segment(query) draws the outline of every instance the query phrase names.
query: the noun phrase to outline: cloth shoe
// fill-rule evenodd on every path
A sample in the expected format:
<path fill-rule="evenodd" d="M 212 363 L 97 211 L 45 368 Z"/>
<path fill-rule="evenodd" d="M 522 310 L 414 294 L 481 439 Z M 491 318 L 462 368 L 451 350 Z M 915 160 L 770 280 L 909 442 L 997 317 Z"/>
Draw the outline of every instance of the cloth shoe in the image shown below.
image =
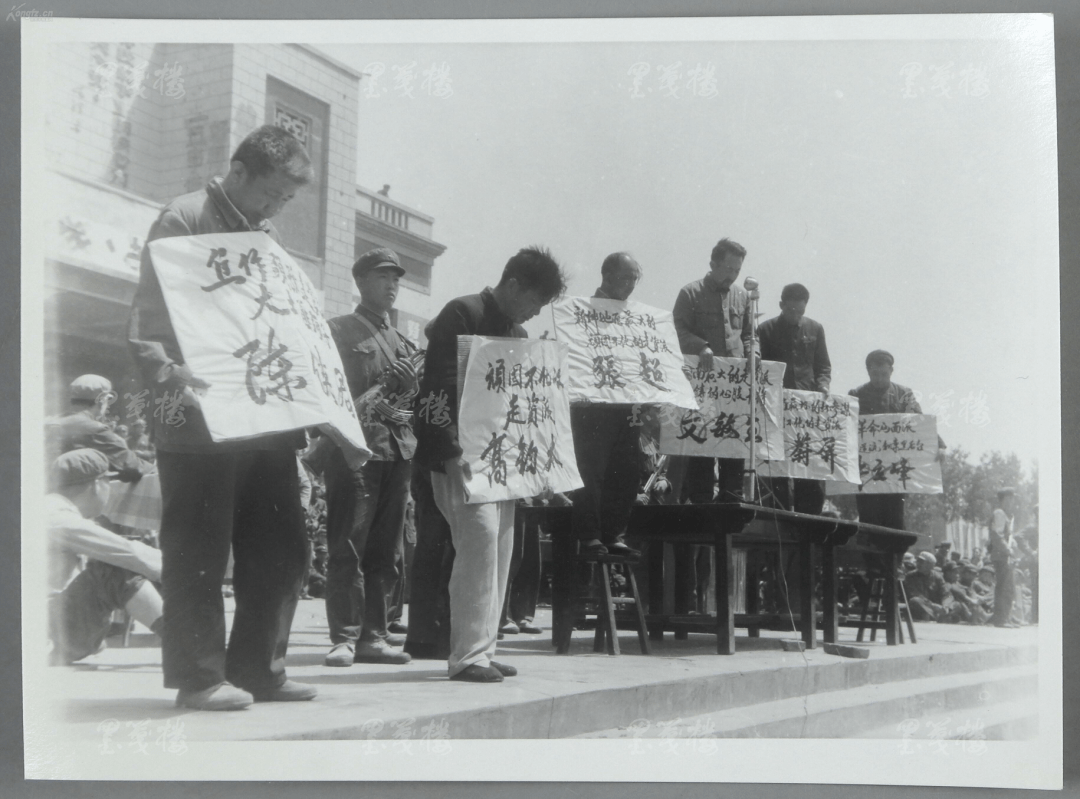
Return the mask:
<path fill-rule="evenodd" d="M 317 689 L 312 686 L 292 681 L 287 679 L 282 685 L 272 688 L 251 692 L 255 702 L 274 702 L 307 701 L 313 699 L 317 694 Z"/>
<path fill-rule="evenodd" d="M 603 555 L 608 553 L 607 547 L 598 539 L 591 539 L 580 542 L 579 551 L 581 555 Z"/>
<path fill-rule="evenodd" d="M 499 682 L 503 681 L 503 674 L 497 669 L 492 666 L 482 666 L 479 664 L 473 664 L 466 667 L 461 671 L 451 676 L 449 680 L 485 683 Z"/>
<path fill-rule="evenodd" d="M 406 634 L 397 634 L 392 632 L 388 632 L 383 639 L 391 646 L 400 647 L 406 642 Z"/>
<path fill-rule="evenodd" d="M 223 682 L 199 691 L 179 689 L 176 700 L 176 706 L 198 710 L 217 711 L 239 710 L 244 709 L 251 705 L 254 700 L 251 694 L 226 682 Z"/>
<path fill-rule="evenodd" d="M 529 619 L 525 619 L 517 622 L 519 628 L 522 633 L 533 634 L 538 634 L 542 633 L 542 629 L 533 623 L 533 621 Z"/>
<path fill-rule="evenodd" d="M 324 661 L 324 665 L 330 667 L 348 667 L 352 665 L 354 661 L 354 646 L 350 643 L 343 642 L 333 646 Z"/>
<path fill-rule="evenodd" d="M 406 635 L 408 631 L 407 625 L 403 624 L 398 621 L 393 621 L 388 624 L 387 631 L 390 633 Z"/>
<path fill-rule="evenodd" d="M 520 631 L 518 625 L 512 621 L 509 621 L 499 628 L 499 632 L 504 634 L 519 634 Z"/>
<path fill-rule="evenodd" d="M 509 677 L 516 676 L 518 672 L 516 667 L 494 661 L 490 661 L 490 666 L 495 669 L 504 677 Z"/>
<path fill-rule="evenodd" d="M 382 639 L 376 639 L 372 641 L 360 641 L 355 645 L 354 656 L 354 663 L 395 664 L 405 664 L 411 662 L 411 656 L 399 649 L 394 648 Z"/>
<path fill-rule="evenodd" d="M 622 536 L 618 536 L 611 541 L 604 544 L 608 552 L 613 555 L 617 555 L 630 558 L 640 558 L 641 552 L 628 546 L 624 541 Z"/>

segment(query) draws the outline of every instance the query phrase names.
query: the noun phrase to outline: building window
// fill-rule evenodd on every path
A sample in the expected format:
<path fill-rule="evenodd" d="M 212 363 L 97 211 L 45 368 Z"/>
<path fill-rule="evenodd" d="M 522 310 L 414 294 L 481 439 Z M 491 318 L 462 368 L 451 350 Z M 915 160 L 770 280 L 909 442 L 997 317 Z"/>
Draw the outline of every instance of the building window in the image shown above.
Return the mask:
<path fill-rule="evenodd" d="M 298 253 L 316 258 L 324 258 L 328 184 L 327 177 L 329 141 L 330 107 L 317 99 L 275 78 L 267 76 L 266 117 L 271 123 L 290 131 L 307 149 L 316 176 L 312 183 L 302 188 L 273 221 L 288 248 Z"/>

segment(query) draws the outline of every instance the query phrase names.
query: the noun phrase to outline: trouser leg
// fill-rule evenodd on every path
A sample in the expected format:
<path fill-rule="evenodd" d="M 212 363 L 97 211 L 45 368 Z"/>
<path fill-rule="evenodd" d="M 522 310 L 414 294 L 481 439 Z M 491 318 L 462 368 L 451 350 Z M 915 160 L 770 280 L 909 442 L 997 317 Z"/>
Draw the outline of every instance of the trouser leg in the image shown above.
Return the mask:
<path fill-rule="evenodd" d="M 364 588 L 363 629 L 360 635 L 361 641 L 385 637 L 387 633 L 388 613 L 394 590 L 398 583 L 397 556 L 403 547 L 404 518 L 407 505 L 411 462 L 398 460 L 378 463 L 382 476 L 378 488 L 378 494 L 361 563 Z"/>
<path fill-rule="evenodd" d="M 157 457 L 162 497 L 162 513 L 159 542 L 162 553 L 162 597 L 163 601 L 162 660 L 165 687 L 198 691 L 225 681 L 226 631 L 222 586 L 232 542 L 237 454 L 190 454 L 159 451 Z"/>
<path fill-rule="evenodd" d="M 500 621 L 500 627 L 505 625 L 510 621 L 518 620 L 510 614 L 510 599 L 517 576 L 522 562 L 523 548 L 524 518 L 515 516 L 515 521 L 510 565 L 508 571 L 507 584 L 503 599 Z"/>
<path fill-rule="evenodd" d="M 157 594 L 152 585 L 136 573 L 98 561 L 90 561 L 85 569 L 60 593 L 51 598 L 49 613 L 50 636 L 59 659 L 65 662 L 74 662 L 97 652 L 101 647 L 110 630 L 112 613 L 125 605 L 144 588 L 153 591 L 156 599 Z M 160 599 L 157 599 L 158 615 L 160 615 Z"/>
<path fill-rule="evenodd" d="M 235 601 L 235 613 L 227 650 L 226 677 L 233 684 L 254 691 L 274 688 L 286 682 L 285 658 L 293 619 L 307 565 L 308 550 L 294 451 L 244 452 L 238 456 L 233 544 L 235 556 L 233 584 Z"/>
<path fill-rule="evenodd" d="M 453 562 L 453 552 L 449 525 L 436 505 L 432 490 L 430 472 L 418 469 L 412 482 L 416 524 L 416 546 L 412 566 L 408 642 L 412 643 L 438 645 L 448 643 L 450 623 L 448 586 Z"/>
<path fill-rule="evenodd" d="M 455 550 L 455 559 L 449 587 L 452 623 L 451 634 L 451 653 L 448 664 L 451 677 L 473 663 L 488 667 L 495 649 L 500 615 L 510 562 L 513 537 L 514 504 L 513 500 L 466 505 L 463 478 L 460 466 L 448 462 L 446 474 L 435 472 L 431 475 L 433 492 L 437 505 L 449 522 Z"/>
<path fill-rule="evenodd" d="M 538 521 L 531 519 L 523 524 L 522 543 L 522 557 L 520 565 L 511 584 L 510 595 L 510 618 L 516 622 L 525 621 L 532 621 L 535 617 L 539 591 L 542 567 L 540 541 L 540 526 Z"/>

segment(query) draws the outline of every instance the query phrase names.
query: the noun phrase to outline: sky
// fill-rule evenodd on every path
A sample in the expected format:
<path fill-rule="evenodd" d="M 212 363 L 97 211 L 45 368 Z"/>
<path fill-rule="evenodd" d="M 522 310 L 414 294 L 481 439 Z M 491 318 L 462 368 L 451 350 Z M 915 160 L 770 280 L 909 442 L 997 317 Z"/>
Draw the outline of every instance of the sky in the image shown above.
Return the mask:
<path fill-rule="evenodd" d="M 434 267 L 433 313 L 449 299 L 495 284 L 506 260 L 523 245 L 547 245 L 570 273 L 569 294 L 591 295 L 605 254 L 630 251 L 645 269 L 633 299 L 670 311 L 681 286 L 704 276 L 715 241 L 730 236 L 749 250 L 740 279 L 753 275 L 761 284 L 760 320 L 776 315 L 782 286 L 801 281 L 812 293 L 806 314 L 824 325 L 833 367 L 832 391 L 842 393 L 866 381 L 865 354 L 881 347 L 896 356 L 894 381 L 917 390 L 925 412 L 936 412 L 944 441 L 978 456 L 991 450 L 1017 453 L 1028 466 L 1058 433 L 1056 419 L 1038 413 L 1040 397 L 1056 394 L 1057 306 L 1057 248 L 1053 89 L 1025 49 L 1010 40 L 884 40 L 318 45 L 323 51 L 369 75 L 361 84 L 357 181 L 371 188 L 391 184 L 390 196 L 435 218 L 434 238 L 448 247 Z M 536 335 L 550 318 L 544 315 L 529 326 Z"/>

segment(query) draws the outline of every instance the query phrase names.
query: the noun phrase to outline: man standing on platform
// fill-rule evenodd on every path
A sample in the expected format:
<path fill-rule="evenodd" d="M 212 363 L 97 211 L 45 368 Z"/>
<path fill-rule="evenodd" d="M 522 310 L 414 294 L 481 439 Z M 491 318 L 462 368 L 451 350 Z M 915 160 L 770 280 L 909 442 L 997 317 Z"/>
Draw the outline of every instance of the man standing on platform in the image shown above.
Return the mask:
<path fill-rule="evenodd" d="M 993 512 L 990 525 L 990 559 L 995 568 L 996 580 L 994 591 L 994 610 L 992 622 L 996 627 L 1018 627 L 1011 618 L 1015 597 L 1015 570 L 1019 554 L 1019 546 L 1013 535 L 1013 518 L 1015 506 L 1015 488 L 1001 488 L 997 493 L 997 506 Z"/>
<path fill-rule="evenodd" d="M 816 391 L 828 396 L 831 379 L 831 366 L 822 325 L 804 315 L 810 295 L 805 286 L 795 283 L 783 287 L 780 303 L 781 314 L 762 323 L 758 330 L 762 360 L 783 362 L 787 365 L 783 382 L 784 388 L 806 391 Z M 823 509 L 825 496 L 824 481 L 795 478 L 792 498 L 788 496 L 788 479 L 775 478 L 768 483 L 782 505 L 798 512 L 817 514 Z"/>
<path fill-rule="evenodd" d="M 751 303 L 748 291 L 735 283 L 746 255 L 745 247 L 725 237 L 716 244 L 711 253 L 709 273 L 702 279 L 684 286 L 680 291 L 672 311 L 682 353 L 700 356 L 701 369 L 711 369 L 714 357 L 746 357 L 752 350 L 752 330 Z M 715 484 L 714 463 L 718 461 L 719 479 L 719 501 L 741 500 L 743 463 L 741 459 L 690 457 L 686 469 L 686 482 L 689 501 L 693 503 L 712 502 Z"/>
<path fill-rule="evenodd" d="M 147 245 L 143 250 L 139 281 L 129 323 L 129 347 L 155 402 L 181 401 L 178 418 L 156 416 L 152 419 L 163 504 L 160 532 L 164 610 L 162 655 L 165 687 L 178 689 L 177 706 L 206 710 L 237 710 L 255 701 L 312 700 L 317 689 L 286 679 L 285 659 L 290 629 L 307 566 L 307 542 L 299 492 L 296 452 L 307 444 L 302 430 L 224 442 L 212 442 L 196 393 L 209 387 L 184 361 Z M 315 174 L 303 145 L 285 130 L 268 124 L 248 134 L 233 154 L 227 176 L 213 178 L 204 189 L 180 197 L 167 204 L 149 231 L 147 242 L 174 236 L 261 231 L 281 243 L 270 221 Z M 222 589 L 231 546 L 235 559 L 233 582 L 236 607 L 228 648 Z M 208 317 L 200 321 L 210 326 L 219 321 Z"/>
<path fill-rule="evenodd" d="M 458 439 L 458 335 L 526 338 L 522 325 L 565 290 L 563 271 L 545 248 L 526 248 L 508 260 L 498 286 L 448 302 L 432 323 L 419 397 L 417 427 L 417 467 L 430 470 L 432 490 L 437 507 L 450 526 L 455 556 L 449 587 L 451 610 L 449 679 L 477 682 L 497 682 L 516 673 L 515 668 L 493 661 L 513 542 L 515 500 L 467 504 L 466 484 L 472 475 Z"/>
<path fill-rule="evenodd" d="M 891 381 L 894 359 L 891 354 L 883 350 L 874 350 L 866 356 L 866 367 L 871 381 L 847 392 L 860 401 L 859 415 L 893 414 L 898 413 L 921 414 L 922 410 L 911 389 Z M 882 526 L 900 530 L 904 530 L 904 494 L 867 494 L 859 493 L 856 498 L 860 522 Z M 945 446 L 939 436 L 939 458 Z"/>
<path fill-rule="evenodd" d="M 571 425 L 578 468 L 584 486 L 573 493 L 573 531 L 583 553 L 612 554 L 637 557 L 641 554 L 627 545 L 624 539 L 631 509 L 639 489 L 642 452 L 639 441 L 639 428 L 631 425 L 630 407 L 625 405 L 592 403 L 572 406 Z M 642 277 L 641 266 L 626 252 L 617 252 L 606 257 L 601 266 L 601 284 L 594 294 L 594 298 L 626 301 Z"/>
<path fill-rule="evenodd" d="M 382 382 L 388 395 L 397 398 L 384 412 L 372 405 L 356 408 L 372 457 L 356 470 L 348 465 L 340 449 L 335 447 L 326 466 L 328 564 L 325 601 L 332 648 L 324 661 L 327 666 L 347 667 L 357 663 L 409 663 L 411 657 L 388 643 L 388 610 L 397 579 L 396 554 L 402 540 L 416 438 L 412 429 L 411 408 L 418 386 L 416 370 L 410 358 L 418 349 L 389 324 L 389 313 L 397 298 L 400 278 L 405 272 L 396 253 L 386 248 L 377 248 L 361 255 L 351 270 L 362 300 L 353 313 L 328 322 L 341 359 L 351 396 L 357 398 Z"/>

